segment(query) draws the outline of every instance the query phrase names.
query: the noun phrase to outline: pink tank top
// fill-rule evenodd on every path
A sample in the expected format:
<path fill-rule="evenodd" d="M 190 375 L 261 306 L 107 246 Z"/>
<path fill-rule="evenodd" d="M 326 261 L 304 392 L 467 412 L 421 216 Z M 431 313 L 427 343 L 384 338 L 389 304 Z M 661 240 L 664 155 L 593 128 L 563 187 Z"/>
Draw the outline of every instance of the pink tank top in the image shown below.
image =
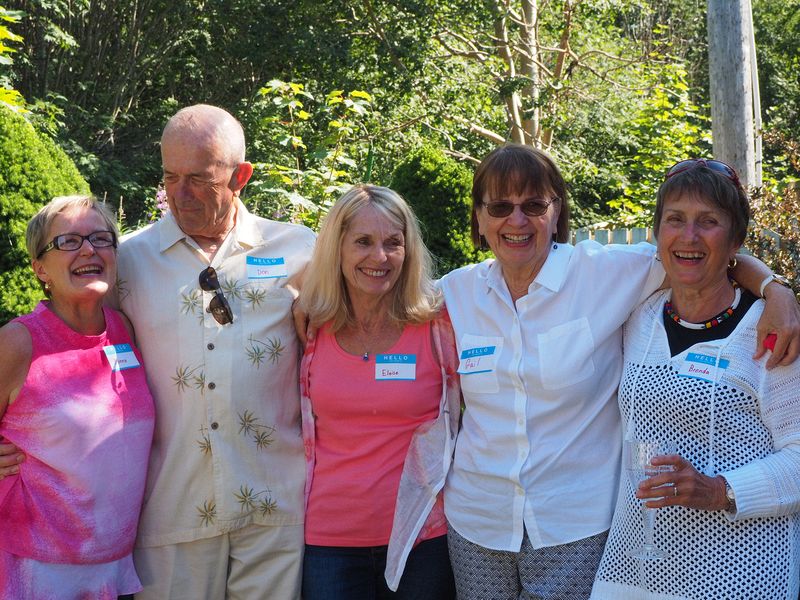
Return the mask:
<path fill-rule="evenodd" d="M 78 564 L 108 562 L 125 556 L 132 551 L 143 494 L 154 422 L 154 409 L 141 361 L 117 312 L 105 308 L 106 331 L 96 336 L 84 336 L 72 330 L 42 302 L 29 314 L 16 319 L 30 331 L 33 351 L 29 373 L 15 401 L 9 405 L 0 423 L 0 434 L 28 455 L 18 474 L 0 480 L 0 547 L 13 554 L 46 562 Z M 113 370 L 105 348 L 116 346 L 117 368 Z"/>
<path fill-rule="evenodd" d="M 390 362 L 376 364 L 376 356 L 370 356 L 368 361 L 343 351 L 327 325 L 320 330 L 313 359 L 309 369 L 309 394 L 315 419 L 315 465 L 306 514 L 305 536 L 307 544 L 333 546 L 386 546 L 390 536 L 401 473 L 413 433 L 420 425 L 437 418 L 442 390 L 441 371 L 432 353 L 430 324 L 406 326 L 399 340 L 383 359 Z M 415 364 L 412 380 L 408 364 L 412 356 Z M 436 531 L 432 535 L 443 535 L 445 531 Z"/>

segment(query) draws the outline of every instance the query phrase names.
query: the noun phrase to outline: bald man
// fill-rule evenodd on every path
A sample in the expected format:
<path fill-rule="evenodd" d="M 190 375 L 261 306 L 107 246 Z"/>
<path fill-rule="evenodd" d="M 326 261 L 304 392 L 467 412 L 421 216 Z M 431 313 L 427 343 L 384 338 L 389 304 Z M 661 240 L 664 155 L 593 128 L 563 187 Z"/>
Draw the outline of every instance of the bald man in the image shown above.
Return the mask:
<path fill-rule="evenodd" d="M 298 346 L 291 317 L 291 286 L 309 259 L 315 236 L 308 228 L 264 219 L 250 214 L 238 197 L 254 170 L 245 159 L 245 138 L 240 124 L 225 110 L 205 104 L 182 109 L 167 122 L 161 142 L 164 181 L 170 211 L 162 220 L 123 238 L 119 250 L 119 305 L 133 323 L 158 414 L 135 556 L 136 567 L 144 588 L 136 600 L 298 598 L 303 544 L 303 493 L 305 466 L 300 426 L 298 378 Z"/>

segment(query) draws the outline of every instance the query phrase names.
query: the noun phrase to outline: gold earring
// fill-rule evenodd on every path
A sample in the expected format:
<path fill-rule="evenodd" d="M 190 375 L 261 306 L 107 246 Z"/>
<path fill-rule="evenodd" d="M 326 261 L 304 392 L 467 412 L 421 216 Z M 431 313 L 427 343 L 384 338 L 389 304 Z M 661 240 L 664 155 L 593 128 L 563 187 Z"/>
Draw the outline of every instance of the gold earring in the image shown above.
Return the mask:
<path fill-rule="evenodd" d="M 737 266 L 738 262 L 736 257 L 735 256 L 730 260 L 729 261 L 728 267 L 729 269 L 733 269 Z"/>

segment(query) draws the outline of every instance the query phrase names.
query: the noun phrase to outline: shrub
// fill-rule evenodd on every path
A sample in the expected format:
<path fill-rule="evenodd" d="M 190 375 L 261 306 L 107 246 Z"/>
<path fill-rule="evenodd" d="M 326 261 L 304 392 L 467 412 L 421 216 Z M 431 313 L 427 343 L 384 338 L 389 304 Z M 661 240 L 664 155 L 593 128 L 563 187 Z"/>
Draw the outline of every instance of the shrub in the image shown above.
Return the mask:
<path fill-rule="evenodd" d="M 800 181 L 788 175 L 787 180 L 779 185 L 775 182 L 765 185 L 752 200 L 753 218 L 745 244 L 751 251 L 774 271 L 787 277 L 790 281 L 793 289 L 800 300 L 800 225 L 797 220 L 800 213 Z M 774 131 L 766 131 L 763 139 L 772 149 L 782 153 L 794 172 L 800 172 L 800 143 Z"/>
<path fill-rule="evenodd" d="M 43 296 L 30 268 L 25 243 L 25 230 L 31 217 L 54 196 L 89 192 L 89 186 L 69 159 L 50 138 L 37 133 L 25 118 L 0 105 L 0 243 L 2 247 L 0 254 L 0 325 L 18 315 L 30 311 Z"/>
<path fill-rule="evenodd" d="M 457 267 L 482 260 L 491 254 L 475 250 L 471 242 L 470 231 L 472 171 L 464 165 L 445 155 L 441 150 L 424 145 L 410 154 L 394 170 L 391 187 L 405 198 L 414 210 L 421 224 L 424 241 L 435 258 L 437 274 L 442 275 Z"/>

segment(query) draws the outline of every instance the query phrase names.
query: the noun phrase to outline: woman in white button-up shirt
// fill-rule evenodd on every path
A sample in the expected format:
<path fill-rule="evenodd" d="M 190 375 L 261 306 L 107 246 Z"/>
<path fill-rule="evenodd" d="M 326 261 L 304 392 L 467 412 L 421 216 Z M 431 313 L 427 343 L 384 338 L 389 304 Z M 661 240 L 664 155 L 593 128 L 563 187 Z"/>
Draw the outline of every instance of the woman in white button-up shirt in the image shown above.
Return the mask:
<path fill-rule="evenodd" d="M 622 366 L 621 327 L 635 307 L 661 286 L 665 276 L 652 245 L 602 246 L 592 241 L 568 245 L 569 219 L 566 185 L 556 165 L 547 154 L 526 146 L 508 145 L 493 151 L 479 166 L 473 184 L 473 241 L 490 247 L 497 259 L 458 269 L 443 278 L 441 284 L 456 333 L 465 410 L 454 461 L 445 489 L 445 511 L 450 525 L 449 542 L 459 599 L 511 598 L 588 598 L 610 524 L 618 482 L 621 436 L 616 394 Z M 798 311 L 792 293 L 774 290 L 773 314 L 796 330 Z M 737 277 L 749 289 L 757 288 L 769 271 L 752 259 L 740 261 Z M 792 342 L 791 360 L 797 353 L 797 342 Z"/>

